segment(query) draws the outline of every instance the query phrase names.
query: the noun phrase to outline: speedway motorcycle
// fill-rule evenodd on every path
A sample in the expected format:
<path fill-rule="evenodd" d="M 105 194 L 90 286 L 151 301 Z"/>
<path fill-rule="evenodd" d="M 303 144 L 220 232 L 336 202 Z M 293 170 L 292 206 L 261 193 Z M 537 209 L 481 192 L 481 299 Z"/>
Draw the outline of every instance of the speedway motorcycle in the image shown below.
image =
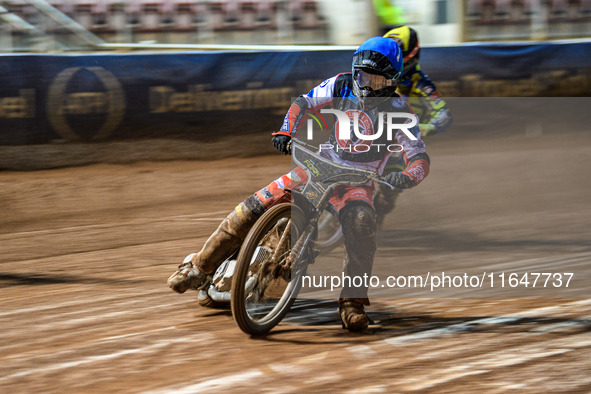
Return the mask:
<path fill-rule="evenodd" d="M 302 279 L 309 265 L 314 262 L 324 241 L 318 241 L 318 228 L 320 220 L 330 207 L 329 200 L 338 185 L 360 186 L 372 181 L 390 186 L 374 171 L 333 162 L 317 153 L 318 148 L 294 138 L 292 142 L 293 160 L 300 167 L 306 170 L 308 175 L 307 182 L 292 191 L 292 202 L 279 204 L 266 211 L 254 224 L 237 254 L 224 262 L 199 293 L 199 303 L 204 306 L 213 306 L 230 303 L 233 317 L 242 331 L 251 335 L 261 335 L 267 333 L 281 321 L 291 308 L 301 288 Z"/>

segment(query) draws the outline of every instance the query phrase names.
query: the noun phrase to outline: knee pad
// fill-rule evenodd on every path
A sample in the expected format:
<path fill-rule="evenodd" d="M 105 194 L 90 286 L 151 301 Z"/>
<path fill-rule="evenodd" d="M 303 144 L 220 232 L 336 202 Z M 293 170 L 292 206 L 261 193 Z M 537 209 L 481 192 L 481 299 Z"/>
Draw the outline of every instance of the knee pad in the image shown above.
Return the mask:
<path fill-rule="evenodd" d="M 257 218 L 261 216 L 267 209 L 260 199 L 255 193 L 246 199 L 243 203 L 244 207 L 246 207 L 249 213 L 253 216 Z"/>
<path fill-rule="evenodd" d="M 347 276 L 362 276 L 366 274 L 371 275 L 374 257 L 377 246 L 376 239 L 376 213 L 367 203 L 355 203 L 352 205 L 348 205 L 340 211 L 342 225 L 346 252 L 346 257 L 344 263 L 344 271 Z M 344 289 L 343 297 L 354 298 L 362 298 L 367 297 L 367 287 L 354 287 Z"/>

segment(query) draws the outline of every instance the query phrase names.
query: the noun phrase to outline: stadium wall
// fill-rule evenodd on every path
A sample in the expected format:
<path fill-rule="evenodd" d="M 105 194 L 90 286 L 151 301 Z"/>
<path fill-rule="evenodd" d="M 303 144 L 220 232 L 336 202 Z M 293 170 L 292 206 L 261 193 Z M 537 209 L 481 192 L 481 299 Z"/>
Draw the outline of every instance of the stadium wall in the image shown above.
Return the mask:
<path fill-rule="evenodd" d="M 267 133 L 278 128 L 292 98 L 307 91 L 325 78 L 350 69 L 352 48 L 339 50 L 178 52 L 171 53 L 48 54 L 0 55 L 0 145 L 11 146 L 77 141 L 92 142 L 163 138 L 193 141 L 209 141 L 222 140 L 227 137 L 252 133 Z M 448 47 L 426 47 L 421 50 L 421 67 L 437 84 L 442 95 L 453 97 L 589 96 L 591 92 L 591 40 L 553 43 L 471 44 Z"/>

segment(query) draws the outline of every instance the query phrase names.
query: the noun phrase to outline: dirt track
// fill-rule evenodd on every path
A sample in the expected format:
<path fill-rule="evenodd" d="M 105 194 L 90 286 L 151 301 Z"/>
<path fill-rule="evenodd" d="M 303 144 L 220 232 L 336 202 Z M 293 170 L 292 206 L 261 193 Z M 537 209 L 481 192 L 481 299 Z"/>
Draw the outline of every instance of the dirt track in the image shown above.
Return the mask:
<path fill-rule="evenodd" d="M 449 272 L 575 272 L 571 287 L 537 292 L 541 299 L 527 298 L 529 291 L 505 288 L 457 289 L 433 293 L 408 288 L 401 292 L 377 290 L 369 313 L 376 323 L 366 334 L 350 334 L 340 328 L 333 296 L 320 292 L 306 294 L 290 316 L 264 339 L 251 339 L 238 330 L 229 311 L 198 308 L 194 294 L 176 295 L 166 287 L 166 279 L 186 254 L 197 249 L 230 208 L 289 167 L 289 160 L 280 155 L 209 162 L 200 161 L 103 165 L 35 172 L 0 172 L 0 243 L 0 392 L 79 392 L 328 391 L 389 392 L 412 391 L 453 392 L 590 392 L 591 386 L 591 302 L 588 291 L 591 253 L 590 202 L 591 134 L 581 133 L 462 138 L 446 134 L 427 141 L 433 169 L 425 183 L 401 196 L 395 213 L 380 235 L 375 272 L 379 275 Z M 326 258 L 340 265 L 340 251 Z"/>

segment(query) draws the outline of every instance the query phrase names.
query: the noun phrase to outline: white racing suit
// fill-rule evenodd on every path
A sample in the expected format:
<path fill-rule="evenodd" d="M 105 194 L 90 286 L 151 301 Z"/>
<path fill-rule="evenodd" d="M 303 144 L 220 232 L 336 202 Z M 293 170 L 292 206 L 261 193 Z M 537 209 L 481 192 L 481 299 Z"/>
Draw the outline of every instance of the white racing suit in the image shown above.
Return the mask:
<path fill-rule="evenodd" d="M 286 116 L 281 130 L 277 134 L 302 137 L 308 125 L 308 119 L 312 118 L 329 129 L 329 140 L 321 152 L 335 162 L 375 170 L 381 175 L 392 151 L 401 150 L 400 155 L 406 166 L 402 174 L 408 177 L 408 187 L 414 187 L 429 174 L 429 160 L 417 126 L 409 128 L 406 134 L 401 128 L 394 131 L 392 139 L 388 139 L 386 120 L 387 113 L 412 113 L 411 109 L 400 97 L 378 98 L 379 104 L 369 109 L 361 109 L 356 97 L 352 95 L 352 82 L 351 73 L 343 73 L 324 81 L 305 95 L 298 97 L 291 106 Z M 330 202 L 339 214 L 345 240 L 346 256 L 345 275 L 352 277 L 371 273 L 376 246 L 377 217 L 374 208 L 374 183 L 359 187 L 338 186 Z M 288 173 L 255 194 L 267 208 L 286 199 L 287 190 L 291 188 L 293 179 L 303 179 L 301 168 Z M 349 118 L 358 120 L 359 133 L 373 137 L 378 134 L 381 126 L 383 132 L 378 139 L 361 139 L 351 131 L 351 139 L 342 139 L 332 116 L 322 113 L 321 109 L 336 109 L 345 113 Z M 367 288 L 344 288 L 340 299 L 355 299 L 367 304 Z"/>
<path fill-rule="evenodd" d="M 385 123 L 389 112 L 394 119 L 399 113 L 403 121 L 398 120 L 395 124 L 402 124 L 410 120 L 402 116 L 412 113 L 410 107 L 398 96 L 384 98 L 370 109 L 361 109 L 357 99 L 352 93 L 352 73 L 343 73 L 324 81 L 305 95 L 298 97 L 290 107 L 280 131 L 274 134 L 296 136 L 307 123 L 307 119 L 319 115 L 321 109 L 335 109 L 352 119 L 358 119 L 358 134 L 353 133 L 344 139 L 330 115 L 324 116 L 322 123 L 327 125 L 325 132 L 329 133 L 328 149 L 321 152 L 333 161 L 374 170 L 381 174 L 391 153 L 390 146 L 394 146 L 396 150 L 402 150 L 401 155 L 407 167 L 403 172 L 406 187 L 414 187 L 429 174 L 429 160 L 417 126 L 407 128 L 395 129 L 388 135 Z M 307 172 L 298 167 L 259 190 L 237 206 L 219 226 L 206 242 L 200 252 L 194 254 L 191 263 L 203 274 L 212 274 L 224 260 L 232 256 L 239 248 L 252 225 L 268 208 L 283 202 L 291 202 L 291 189 L 306 180 Z M 362 186 L 351 186 L 343 185 L 336 188 L 330 202 L 339 213 L 345 239 L 346 255 L 345 274 L 352 277 L 371 273 L 376 246 L 376 214 L 373 206 L 374 184 L 370 183 Z M 341 294 L 341 300 L 368 305 L 367 288 L 344 288 Z M 182 290 L 179 285 L 177 291 L 182 292 L 188 285 L 183 284 Z M 383 132 L 376 138 L 379 133 L 380 127 Z"/>

